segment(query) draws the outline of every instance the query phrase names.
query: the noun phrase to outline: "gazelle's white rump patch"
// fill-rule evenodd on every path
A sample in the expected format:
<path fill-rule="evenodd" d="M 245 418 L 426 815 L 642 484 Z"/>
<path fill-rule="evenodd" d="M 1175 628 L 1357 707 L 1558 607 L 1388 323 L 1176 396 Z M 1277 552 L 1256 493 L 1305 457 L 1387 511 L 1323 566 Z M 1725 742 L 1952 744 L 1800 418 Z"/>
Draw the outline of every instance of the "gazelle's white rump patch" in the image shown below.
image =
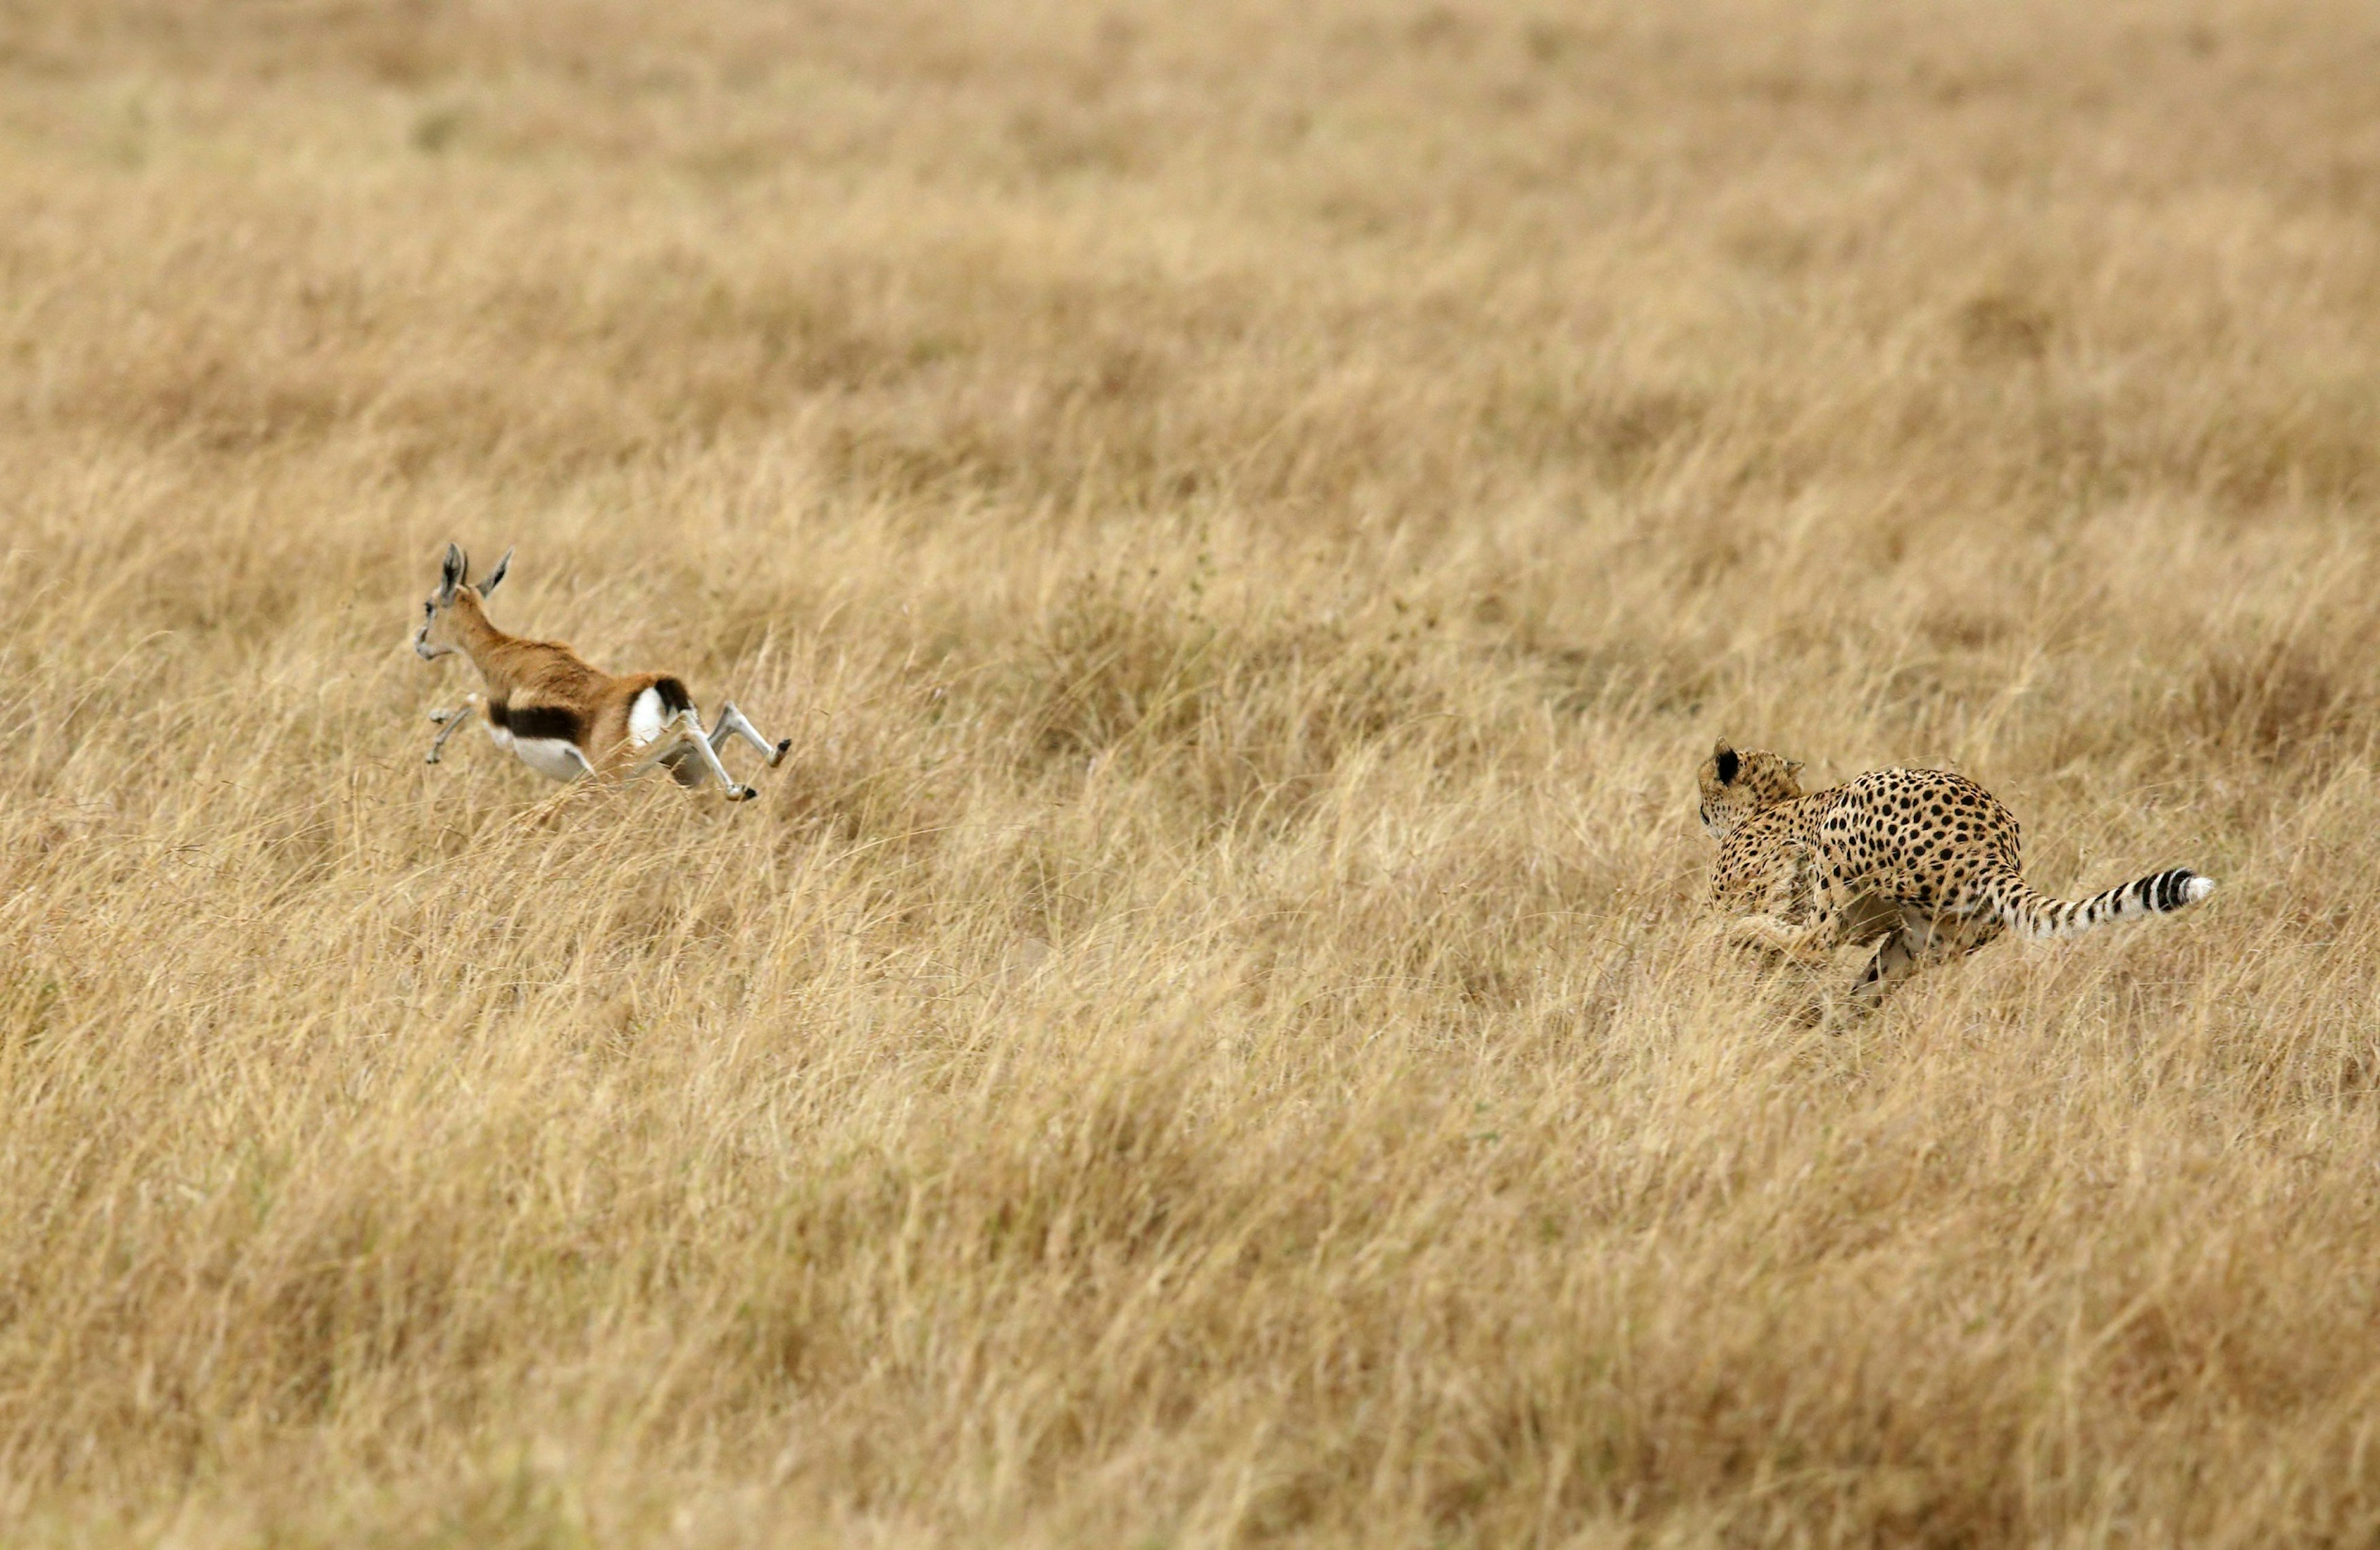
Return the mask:
<path fill-rule="evenodd" d="M 647 687 L 635 697 L 629 708 L 628 729 L 631 741 L 640 746 L 650 743 L 659 736 L 668 718 L 668 707 L 658 688 Z"/>

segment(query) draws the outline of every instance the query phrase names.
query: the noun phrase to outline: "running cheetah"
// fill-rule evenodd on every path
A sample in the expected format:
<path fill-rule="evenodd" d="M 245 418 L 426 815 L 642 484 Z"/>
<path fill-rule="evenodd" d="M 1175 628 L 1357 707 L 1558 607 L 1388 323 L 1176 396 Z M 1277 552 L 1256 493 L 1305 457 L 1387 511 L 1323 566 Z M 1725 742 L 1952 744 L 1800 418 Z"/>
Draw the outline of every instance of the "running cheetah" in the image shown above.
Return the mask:
<path fill-rule="evenodd" d="M 2019 823 L 2011 814 L 1974 781 L 1947 771 L 1897 769 L 1872 771 L 1834 788 L 1805 795 L 1796 777 L 1803 765 L 1768 751 L 1737 752 L 1722 740 L 1699 772 L 1701 821 L 1720 846 L 1713 876 L 1712 902 L 1730 917 L 1729 936 L 1740 942 L 1806 961 L 1820 961 L 1839 943 L 1882 940 L 1859 986 L 1872 999 L 1918 965 L 1985 946 L 2007 928 L 2034 938 L 2073 935 L 2106 923 L 2177 912 L 2208 896 L 2215 882 L 2181 867 L 2149 876 L 2074 903 L 2034 893 L 2021 878 Z"/>

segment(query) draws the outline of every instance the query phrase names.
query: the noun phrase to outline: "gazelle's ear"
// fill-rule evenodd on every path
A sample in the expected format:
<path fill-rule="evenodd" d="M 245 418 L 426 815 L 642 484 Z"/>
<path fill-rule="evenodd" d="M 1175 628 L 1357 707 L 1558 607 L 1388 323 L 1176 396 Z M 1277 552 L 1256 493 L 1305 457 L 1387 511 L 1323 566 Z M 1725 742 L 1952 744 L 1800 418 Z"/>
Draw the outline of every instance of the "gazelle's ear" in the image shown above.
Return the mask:
<path fill-rule="evenodd" d="M 482 599 L 491 595 L 495 588 L 505 576 L 514 551 L 508 548 L 492 571 L 477 585 L 477 589 Z"/>
<path fill-rule="evenodd" d="M 438 600 L 442 607 L 451 603 L 458 587 L 463 582 L 467 573 L 468 563 L 464 551 L 455 544 L 451 542 L 447 547 L 443 565 Z"/>
<path fill-rule="evenodd" d="M 1714 753 L 1717 778 L 1722 785 L 1732 784 L 1741 771 L 1740 757 L 1723 738 L 1716 745 Z"/>

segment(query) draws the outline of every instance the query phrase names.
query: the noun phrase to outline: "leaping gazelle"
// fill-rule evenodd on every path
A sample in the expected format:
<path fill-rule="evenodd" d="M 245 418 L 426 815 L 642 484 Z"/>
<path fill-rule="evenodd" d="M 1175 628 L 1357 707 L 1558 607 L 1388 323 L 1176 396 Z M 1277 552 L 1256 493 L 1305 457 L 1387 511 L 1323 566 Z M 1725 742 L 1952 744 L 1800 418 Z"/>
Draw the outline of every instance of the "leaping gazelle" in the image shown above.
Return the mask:
<path fill-rule="evenodd" d="M 656 672 L 609 675 L 584 660 L 567 645 L 511 636 L 492 624 L 481 604 L 506 575 L 512 551 L 477 586 L 468 585 L 465 551 L 449 543 L 437 592 L 427 600 L 413 648 L 425 661 L 457 653 L 467 655 L 482 677 L 486 693 L 430 717 L 440 727 L 425 762 L 438 764 L 444 743 L 480 707 L 492 740 L 542 775 L 565 781 L 583 775 L 629 778 L 663 766 L 681 785 L 697 786 L 708 774 L 720 780 L 729 800 L 747 800 L 759 793 L 731 779 L 718 755 L 730 737 L 742 737 L 776 767 L 787 754 L 791 738 L 771 745 L 731 702 L 722 702 L 716 727 L 706 733 L 690 695 L 679 678 Z"/>

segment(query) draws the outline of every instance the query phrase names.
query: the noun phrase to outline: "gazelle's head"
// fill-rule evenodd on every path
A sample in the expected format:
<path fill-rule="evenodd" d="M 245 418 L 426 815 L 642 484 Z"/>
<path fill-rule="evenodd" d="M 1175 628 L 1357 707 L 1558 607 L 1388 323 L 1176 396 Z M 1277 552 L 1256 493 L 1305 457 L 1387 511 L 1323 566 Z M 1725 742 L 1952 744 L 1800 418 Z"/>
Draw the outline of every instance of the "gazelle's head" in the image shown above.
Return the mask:
<path fill-rule="evenodd" d="M 494 569 L 474 587 L 467 586 L 468 562 L 464 551 L 452 542 L 446 548 L 438 590 L 425 601 L 422 621 L 412 644 L 418 655 L 427 660 L 465 650 L 456 627 L 459 616 L 484 623 L 479 603 L 492 592 L 505 575 L 513 551 L 508 549 Z"/>
<path fill-rule="evenodd" d="M 1699 817 L 1709 835 L 1722 839 L 1742 819 L 1775 803 L 1797 799 L 1804 794 L 1796 778 L 1803 764 L 1766 750 L 1737 751 L 1722 739 L 1699 771 L 1700 805 Z"/>

